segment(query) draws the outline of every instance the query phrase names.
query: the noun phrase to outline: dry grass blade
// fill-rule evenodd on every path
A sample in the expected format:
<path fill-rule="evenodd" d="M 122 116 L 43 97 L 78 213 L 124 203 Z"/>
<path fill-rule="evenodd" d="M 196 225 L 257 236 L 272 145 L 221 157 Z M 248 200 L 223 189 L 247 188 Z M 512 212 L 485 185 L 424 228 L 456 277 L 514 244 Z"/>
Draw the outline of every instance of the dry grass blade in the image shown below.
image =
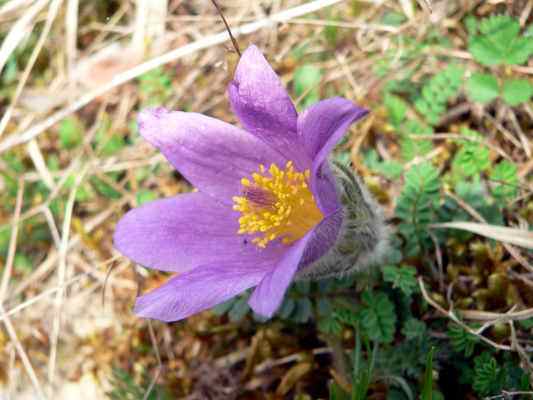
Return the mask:
<path fill-rule="evenodd" d="M 9 244 L 8 253 L 3 272 L 0 288 L 0 304 L 2 304 L 6 296 L 12 271 L 13 263 L 16 251 L 20 216 L 22 207 L 22 203 L 25 185 L 23 179 L 19 180 L 19 184 L 12 226 L 11 236 Z"/>
<path fill-rule="evenodd" d="M 6 315 L 2 304 L 0 302 L 0 315 L 3 321 L 10 339 L 14 345 L 18 354 L 29 377 L 36 393 L 36 398 L 42 400 L 46 399 L 44 392 L 29 358 L 24 350 L 24 349 L 18 338 L 15 330 L 10 320 Z"/>
<path fill-rule="evenodd" d="M 31 28 L 30 27 L 31 23 L 38 13 L 45 7 L 49 0 L 40 0 L 27 10 L 24 16 L 22 17 L 14 24 L 9 33 L 4 40 L 0 49 L 0 73 L 5 65 L 5 64 L 12 53 L 20 43 Z"/>
<path fill-rule="evenodd" d="M 53 390 L 57 353 L 57 347 L 60 330 L 61 320 L 61 310 L 65 295 L 66 263 L 66 258 L 69 244 L 70 228 L 76 194 L 85 174 L 86 168 L 77 176 L 74 185 L 69 194 L 65 210 L 65 214 L 62 229 L 61 246 L 59 250 L 58 277 L 58 282 L 59 290 L 57 291 L 54 304 L 55 308 L 55 314 L 52 328 L 50 354 L 48 366 L 48 379 L 51 390 Z"/>
<path fill-rule="evenodd" d="M 52 4 L 50 5 L 46 21 L 45 26 L 40 35 L 37 43 L 33 50 L 30 58 L 18 83 L 15 93 L 7 110 L 2 117 L 0 121 L 0 138 L 3 133 L 11 117 L 16 104 L 30 75 L 30 74 L 40 52 L 47 38 L 53 23 L 59 11 L 62 1 L 63 0 L 52 0 Z M 1 69 L 1 63 L 0 65 L 0 71 Z"/>
<path fill-rule="evenodd" d="M 517 229 L 486 224 L 470 222 L 462 222 L 458 221 L 456 222 L 452 222 L 435 224 L 431 224 L 430 227 L 435 228 L 448 228 L 465 230 L 488 238 L 522 247 L 529 249 L 533 249 L 533 232 Z"/>
<path fill-rule="evenodd" d="M 226 42 L 230 38 L 226 30 L 217 34 L 205 37 L 197 41 L 171 51 L 117 75 L 106 84 L 91 91 L 84 95 L 67 107 L 61 110 L 27 130 L 13 134 L 0 143 L 0 154 L 15 146 L 26 142 L 34 138 L 66 117 L 88 104 L 96 98 L 117 87 L 151 70 L 201 50 Z M 317 0 L 289 9 L 251 23 L 245 24 L 233 29 L 233 33 L 235 37 L 255 32 L 261 29 L 299 17 L 343 1 L 344 0 Z"/>

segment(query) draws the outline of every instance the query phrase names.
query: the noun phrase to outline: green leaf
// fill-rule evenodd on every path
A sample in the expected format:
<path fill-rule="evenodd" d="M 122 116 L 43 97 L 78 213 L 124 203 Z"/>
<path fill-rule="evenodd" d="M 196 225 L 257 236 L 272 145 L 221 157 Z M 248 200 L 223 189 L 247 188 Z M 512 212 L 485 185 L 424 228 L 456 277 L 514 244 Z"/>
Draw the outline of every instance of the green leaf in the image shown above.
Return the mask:
<path fill-rule="evenodd" d="M 439 197 L 440 184 L 438 171 L 434 166 L 427 162 L 418 165 L 405 173 L 405 183 L 396 206 L 396 216 L 403 220 L 420 224 L 426 224 L 431 222 L 431 217 L 432 209 Z"/>
<path fill-rule="evenodd" d="M 405 265 L 400 267 L 390 266 L 385 266 L 382 271 L 383 271 L 383 277 L 385 282 L 392 283 L 393 288 L 399 288 L 405 295 L 409 296 L 416 290 L 418 286 L 416 278 L 416 268 L 409 266 Z"/>
<path fill-rule="evenodd" d="M 336 318 L 331 315 L 321 318 L 318 322 L 318 329 L 322 332 L 328 334 L 335 335 L 337 336 L 341 334 L 342 330 L 342 326 Z"/>
<path fill-rule="evenodd" d="M 527 329 L 529 330 L 533 328 L 533 318 L 529 318 L 527 319 L 518 321 L 521 326 L 525 329 Z"/>
<path fill-rule="evenodd" d="M 30 258 L 26 255 L 22 253 L 17 252 L 14 258 L 14 268 L 20 272 L 30 273 L 33 269 L 33 264 Z"/>
<path fill-rule="evenodd" d="M 101 152 L 103 156 L 108 156 L 112 155 L 120 150 L 125 147 L 126 143 L 125 144 L 124 138 L 116 134 L 112 134 L 111 137 L 107 138 L 103 135 L 97 137 L 97 140 L 100 140 L 98 144 L 101 148 Z"/>
<path fill-rule="evenodd" d="M 503 378 L 502 369 L 498 364 L 495 358 L 491 356 L 489 352 L 485 351 L 479 356 L 474 359 L 474 377 L 473 388 L 479 395 L 484 396 L 496 394 L 502 389 Z"/>
<path fill-rule="evenodd" d="M 280 318 L 284 319 L 288 319 L 291 315 L 294 309 L 295 309 L 296 303 L 294 299 L 290 297 L 287 296 L 284 300 L 278 314 Z"/>
<path fill-rule="evenodd" d="M 60 144 L 62 148 L 69 149 L 73 148 L 77 146 L 82 143 L 83 133 L 84 129 L 82 124 L 76 117 L 72 116 L 66 118 L 62 120 L 59 126 L 59 136 Z"/>
<path fill-rule="evenodd" d="M 232 308 L 236 301 L 236 297 L 235 297 L 217 305 L 210 310 L 216 315 L 220 316 L 225 314 Z"/>
<path fill-rule="evenodd" d="M 420 114 L 431 125 L 436 125 L 439 121 L 446 110 L 448 101 L 457 95 L 461 86 L 464 73 L 464 69 L 457 65 L 451 64 L 434 76 L 423 86 L 421 96 L 415 102 L 415 107 Z"/>
<path fill-rule="evenodd" d="M 486 146 L 479 142 L 469 141 L 459 141 L 460 147 L 452 162 L 452 172 L 455 179 L 459 180 L 465 177 L 477 176 L 482 172 L 487 170 L 491 165 L 489 149 Z M 481 138 L 481 136 L 478 132 L 463 128 L 461 131 L 462 134 L 473 138 Z"/>
<path fill-rule="evenodd" d="M 399 162 L 394 160 L 390 160 L 382 161 L 378 160 L 378 153 L 372 149 L 363 155 L 363 160 L 368 168 L 380 174 L 389 179 L 396 179 L 400 177 L 403 171 L 403 164 Z"/>
<path fill-rule="evenodd" d="M 433 354 L 434 350 L 433 346 L 427 356 L 426 367 L 424 375 L 423 386 L 421 396 L 421 400 L 433 400 Z"/>
<path fill-rule="evenodd" d="M 292 319 L 296 322 L 301 323 L 305 323 L 312 317 L 312 313 L 313 309 L 312 304 L 309 298 L 304 298 L 302 299 L 298 299 L 296 303 L 296 308 L 293 314 L 293 318 Z"/>
<path fill-rule="evenodd" d="M 479 25 L 480 35 L 470 35 L 468 48 L 473 57 L 480 63 L 488 66 L 504 64 L 513 65 L 518 64 L 522 64 L 527 61 L 529 57 L 533 52 L 533 42 L 527 37 L 523 36 L 519 36 L 520 26 L 518 20 L 504 15 L 497 15 L 483 19 Z"/>
<path fill-rule="evenodd" d="M 464 24 L 467 29 L 469 35 L 475 35 L 477 32 L 478 26 L 478 22 L 476 18 L 472 15 L 468 15 L 464 20 Z"/>
<path fill-rule="evenodd" d="M 119 192 L 110 185 L 97 177 L 93 176 L 90 180 L 91 183 L 97 192 L 106 197 L 112 199 L 118 199 L 122 197 L 121 193 Z"/>
<path fill-rule="evenodd" d="M 489 175 L 492 185 L 492 193 L 496 199 L 503 200 L 513 199 L 517 194 L 518 190 L 518 178 L 516 165 L 507 160 L 503 160 L 496 165 Z"/>
<path fill-rule="evenodd" d="M 382 343 L 389 343 L 393 340 L 395 331 L 396 316 L 394 308 L 394 305 L 384 293 L 374 293 L 367 291 L 361 296 L 365 306 L 361 310 L 361 325 L 369 339 Z"/>
<path fill-rule="evenodd" d="M 232 305 L 231 309 L 229 310 L 228 315 L 229 319 L 233 322 L 237 322 L 243 319 L 247 314 L 250 310 L 248 303 L 249 296 L 245 295 L 239 297 Z"/>
<path fill-rule="evenodd" d="M 511 106 L 515 106 L 522 103 L 527 102 L 533 95 L 533 86 L 528 80 L 522 79 L 512 79 L 504 81 L 502 95 L 504 101 Z"/>
<path fill-rule="evenodd" d="M 296 96 L 297 97 L 305 96 L 302 106 L 305 107 L 319 100 L 319 85 L 322 79 L 323 74 L 321 69 L 312 65 L 303 65 L 295 70 L 294 75 L 294 88 Z"/>
<path fill-rule="evenodd" d="M 474 101 L 481 103 L 487 103 L 495 99 L 499 94 L 499 87 L 497 79 L 493 75 L 480 73 L 474 73 L 467 82 L 466 87 L 469 97 Z"/>
<path fill-rule="evenodd" d="M 384 98 L 384 104 L 387 110 L 388 114 L 390 120 L 392 125 L 397 126 L 404 120 L 406 115 L 407 109 L 407 105 L 404 100 L 397 96 L 387 93 Z"/>
<path fill-rule="evenodd" d="M 461 326 L 451 322 L 448 326 L 448 331 L 447 333 L 451 343 L 453 350 L 459 353 L 463 353 L 467 357 L 469 357 L 474 353 L 475 345 L 479 343 L 479 338 L 467 331 Z"/>
<path fill-rule="evenodd" d="M 157 193 L 154 192 L 149 190 L 142 189 L 137 192 L 136 197 L 136 202 L 138 206 L 154 200 L 158 198 Z"/>
<path fill-rule="evenodd" d="M 347 393 L 338 385 L 333 381 L 332 380 L 329 384 L 329 400 L 350 400 L 350 395 Z"/>
<path fill-rule="evenodd" d="M 402 334 L 408 339 L 422 339 L 425 335 L 427 329 L 425 323 L 415 318 L 407 319 L 402 328 Z"/>
<path fill-rule="evenodd" d="M 416 136 L 425 136 L 433 134 L 433 129 L 429 127 L 409 119 L 401 129 L 402 135 L 400 142 L 402 157 L 404 161 L 410 161 L 418 156 L 423 156 L 429 153 L 433 149 L 433 145 L 431 141 L 426 139 L 417 139 Z"/>

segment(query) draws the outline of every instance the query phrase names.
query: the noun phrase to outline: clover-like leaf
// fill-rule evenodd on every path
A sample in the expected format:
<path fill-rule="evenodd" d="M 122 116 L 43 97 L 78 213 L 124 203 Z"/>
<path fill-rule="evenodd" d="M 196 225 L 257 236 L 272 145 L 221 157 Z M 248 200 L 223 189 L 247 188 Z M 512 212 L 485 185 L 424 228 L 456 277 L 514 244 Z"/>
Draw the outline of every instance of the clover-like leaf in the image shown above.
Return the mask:
<path fill-rule="evenodd" d="M 509 105 L 514 106 L 528 101 L 533 95 L 533 86 L 528 80 L 522 79 L 512 79 L 504 81 L 502 93 L 503 100 Z"/>
<path fill-rule="evenodd" d="M 481 73 L 474 73 L 467 82 L 466 87 L 467 92 L 469 96 L 473 101 L 481 103 L 487 103 L 493 100 L 498 96 L 499 92 L 499 87 L 497 79 L 493 75 Z"/>

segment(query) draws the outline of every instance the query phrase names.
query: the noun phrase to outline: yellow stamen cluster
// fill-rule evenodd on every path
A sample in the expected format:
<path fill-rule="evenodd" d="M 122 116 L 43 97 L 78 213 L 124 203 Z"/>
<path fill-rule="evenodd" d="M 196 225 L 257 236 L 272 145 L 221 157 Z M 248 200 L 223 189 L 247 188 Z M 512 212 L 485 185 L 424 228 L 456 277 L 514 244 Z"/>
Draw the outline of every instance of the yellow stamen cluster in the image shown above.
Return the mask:
<path fill-rule="evenodd" d="M 310 171 L 299 172 L 294 169 L 293 163 L 289 160 L 284 169 L 280 169 L 276 164 L 271 164 L 267 171 L 264 165 L 259 165 L 259 173 L 252 173 L 252 179 L 243 178 L 241 182 L 243 189 L 243 196 L 233 197 L 234 204 L 233 209 L 241 213 L 239 220 L 240 228 L 237 234 L 247 234 L 256 235 L 251 242 L 262 248 L 275 239 L 280 238 L 284 244 L 289 244 L 301 238 L 313 227 L 323 219 L 323 214 L 319 209 L 308 185 Z"/>

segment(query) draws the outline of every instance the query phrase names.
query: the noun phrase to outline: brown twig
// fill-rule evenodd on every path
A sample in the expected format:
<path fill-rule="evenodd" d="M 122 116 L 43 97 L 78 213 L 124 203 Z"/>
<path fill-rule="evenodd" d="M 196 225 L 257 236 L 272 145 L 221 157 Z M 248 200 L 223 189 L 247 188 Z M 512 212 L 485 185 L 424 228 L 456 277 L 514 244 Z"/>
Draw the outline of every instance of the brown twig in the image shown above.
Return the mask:
<path fill-rule="evenodd" d="M 221 9 L 216 0 L 211 0 L 211 1 L 217 10 L 227 30 L 234 48 L 240 58 L 241 54 L 240 49 L 238 43 L 232 33 L 229 25 Z"/>

